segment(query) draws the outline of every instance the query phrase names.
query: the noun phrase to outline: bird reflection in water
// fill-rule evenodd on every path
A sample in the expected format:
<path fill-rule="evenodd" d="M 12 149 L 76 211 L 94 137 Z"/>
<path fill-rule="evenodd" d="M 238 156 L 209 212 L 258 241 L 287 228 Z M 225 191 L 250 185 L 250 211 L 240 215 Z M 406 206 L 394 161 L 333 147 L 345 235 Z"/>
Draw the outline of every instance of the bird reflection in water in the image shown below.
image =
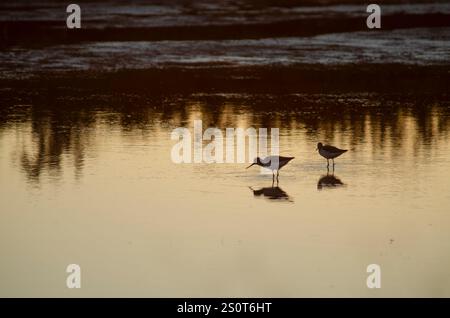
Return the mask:
<path fill-rule="evenodd" d="M 334 188 L 341 187 L 345 185 L 341 180 L 334 175 L 334 171 L 332 174 L 329 174 L 329 170 L 328 170 L 326 175 L 323 176 L 318 180 L 317 187 L 318 190 L 322 190 L 324 188 Z"/>
<path fill-rule="evenodd" d="M 258 197 L 262 196 L 267 199 L 271 201 L 282 201 L 293 202 L 292 198 L 283 190 L 278 186 L 278 182 L 276 186 L 275 187 L 273 183 L 271 187 L 265 187 L 258 189 L 253 189 L 252 187 L 248 187 L 253 191 L 253 196 Z"/>

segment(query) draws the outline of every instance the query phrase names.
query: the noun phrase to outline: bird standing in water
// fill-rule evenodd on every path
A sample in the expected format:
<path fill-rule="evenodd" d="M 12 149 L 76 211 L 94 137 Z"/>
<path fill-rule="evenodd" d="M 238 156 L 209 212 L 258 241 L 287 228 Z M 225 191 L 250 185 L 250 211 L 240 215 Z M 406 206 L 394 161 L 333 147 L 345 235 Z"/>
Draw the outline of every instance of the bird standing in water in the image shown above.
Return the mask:
<path fill-rule="evenodd" d="M 269 156 L 263 159 L 259 157 L 255 158 L 254 163 L 253 163 L 246 168 L 247 169 L 254 165 L 256 165 L 272 170 L 273 177 L 273 181 L 274 181 L 275 175 L 275 171 L 277 171 L 277 181 L 278 183 L 279 174 L 279 170 L 292 160 L 294 157 L 273 156 Z"/>
<path fill-rule="evenodd" d="M 334 158 L 338 157 L 344 153 L 348 151 L 346 150 L 337 148 L 333 146 L 327 145 L 323 145 L 320 141 L 317 145 L 317 151 L 318 149 L 320 155 L 325 158 L 327 159 L 327 169 L 329 166 L 329 160 L 332 159 L 333 165 L 333 170 L 334 168 L 335 163 L 334 162 Z"/>

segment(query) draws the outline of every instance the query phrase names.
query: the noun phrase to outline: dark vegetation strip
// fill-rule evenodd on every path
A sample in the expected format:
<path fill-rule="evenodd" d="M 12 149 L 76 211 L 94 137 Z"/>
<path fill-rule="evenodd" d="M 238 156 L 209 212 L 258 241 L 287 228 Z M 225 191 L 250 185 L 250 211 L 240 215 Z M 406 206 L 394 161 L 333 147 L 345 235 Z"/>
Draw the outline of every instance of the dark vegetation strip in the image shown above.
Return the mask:
<path fill-rule="evenodd" d="M 277 37 L 312 36 L 321 34 L 358 31 L 367 30 L 365 17 L 343 18 L 311 18 L 260 24 L 210 25 L 175 26 L 120 28 L 85 28 L 68 30 L 65 26 L 65 21 L 8 21 L 0 22 L 0 48 L 6 48 L 12 45 L 39 46 L 58 44 L 66 44 L 90 41 L 150 41 L 173 40 L 214 40 L 237 39 L 253 39 Z M 383 16 L 382 23 L 383 30 L 387 30 L 403 28 L 434 27 L 450 27 L 450 14 L 396 14 L 394 15 Z"/>

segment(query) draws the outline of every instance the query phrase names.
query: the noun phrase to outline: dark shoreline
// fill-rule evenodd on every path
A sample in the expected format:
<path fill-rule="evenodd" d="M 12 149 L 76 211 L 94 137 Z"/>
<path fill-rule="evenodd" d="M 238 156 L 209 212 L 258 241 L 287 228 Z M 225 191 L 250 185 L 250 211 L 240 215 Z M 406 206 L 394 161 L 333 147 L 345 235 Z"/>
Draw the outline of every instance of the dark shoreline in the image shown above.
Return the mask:
<path fill-rule="evenodd" d="M 191 68 L 179 67 L 156 68 L 137 70 L 124 70 L 113 72 L 97 72 L 93 71 L 46 73 L 26 79 L 0 79 L 0 100 L 9 94 L 18 95 L 32 91 L 45 92 L 52 94 L 77 94 L 82 91 L 86 94 L 119 93 L 154 94 L 231 93 L 281 94 L 304 93 L 344 93 L 359 92 L 397 94 L 448 94 L 450 90 L 450 65 L 421 66 L 417 65 L 387 64 L 339 65 L 334 66 L 301 64 L 285 66 L 217 67 L 212 66 Z"/>
<path fill-rule="evenodd" d="M 266 23 L 256 23 L 225 25 L 199 25 L 177 26 L 145 27 L 99 28 L 66 29 L 64 21 L 0 21 L 0 49 L 6 49 L 12 46 L 39 47 L 50 45 L 79 43 L 84 42 L 119 41 L 167 41 L 249 39 L 314 36 L 320 34 L 362 31 L 368 31 L 366 24 L 366 17 L 349 17 L 310 18 Z M 383 16 L 382 25 L 382 30 L 429 27 L 450 27 L 450 14 L 435 14 L 396 14 Z"/>

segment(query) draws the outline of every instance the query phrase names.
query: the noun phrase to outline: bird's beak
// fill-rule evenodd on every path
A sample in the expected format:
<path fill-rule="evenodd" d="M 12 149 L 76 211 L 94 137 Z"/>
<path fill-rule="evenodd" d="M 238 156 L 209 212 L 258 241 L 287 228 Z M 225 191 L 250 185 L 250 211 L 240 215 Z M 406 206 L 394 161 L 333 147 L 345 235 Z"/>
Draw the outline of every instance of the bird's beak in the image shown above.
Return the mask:
<path fill-rule="evenodd" d="M 253 163 L 247 167 L 245 168 L 247 169 L 256 164 L 254 163 Z"/>

